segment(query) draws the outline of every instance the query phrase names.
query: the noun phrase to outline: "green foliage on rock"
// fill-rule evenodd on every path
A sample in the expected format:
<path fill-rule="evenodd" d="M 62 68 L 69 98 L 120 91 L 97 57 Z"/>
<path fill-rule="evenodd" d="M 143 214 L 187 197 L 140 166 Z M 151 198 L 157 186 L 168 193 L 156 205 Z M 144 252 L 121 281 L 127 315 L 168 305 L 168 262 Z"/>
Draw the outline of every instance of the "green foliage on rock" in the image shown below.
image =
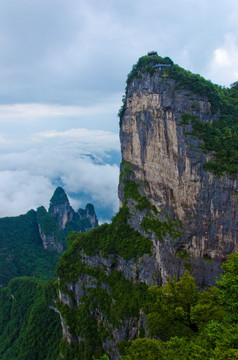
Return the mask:
<path fill-rule="evenodd" d="M 150 209 L 157 213 L 157 209 L 152 205 L 146 197 L 140 194 L 139 190 L 141 186 L 141 184 L 138 184 L 136 183 L 132 180 L 125 180 L 124 182 L 123 180 L 124 186 L 124 199 L 125 203 L 128 199 L 134 199 L 137 203 L 136 208 L 141 211 L 146 209 L 148 210 Z"/>
<path fill-rule="evenodd" d="M 148 213 L 147 217 L 144 217 L 141 224 L 141 228 L 147 233 L 154 233 L 158 239 L 162 242 L 167 235 L 175 239 L 182 235 L 180 230 L 181 226 L 181 225 L 179 221 L 166 217 L 163 221 L 156 218 L 150 213 Z"/>
<path fill-rule="evenodd" d="M 142 74 L 148 72 L 152 75 L 157 71 L 157 69 L 153 67 L 158 64 L 162 64 L 171 65 L 171 69 L 173 64 L 172 60 L 168 57 L 162 58 L 164 57 L 156 56 L 151 57 L 149 56 L 142 56 L 138 61 L 136 65 L 133 65 L 131 72 L 128 74 L 127 81 L 127 85 L 129 85 L 134 78 L 138 78 L 140 79 Z"/>
<path fill-rule="evenodd" d="M 238 113 L 238 105 L 237 110 L 234 116 L 223 116 L 219 121 L 215 121 L 212 123 L 205 123 L 199 120 L 195 116 L 188 114 L 183 114 L 182 117 L 181 125 L 188 125 L 190 122 L 192 126 L 192 131 L 185 133 L 197 137 L 203 141 L 203 145 L 200 147 L 206 152 L 211 152 L 213 155 L 213 159 L 204 164 L 204 168 L 213 172 L 215 175 L 220 176 L 225 173 L 231 174 L 235 174 L 238 170 L 238 123 L 237 119 Z M 238 90 L 237 92 L 237 98 L 238 96 Z"/>
<path fill-rule="evenodd" d="M 106 340 L 111 340 L 111 328 L 118 329 L 130 318 L 139 318 L 140 310 L 144 305 L 146 300 L 147 288 L 146 284 L 141 283 L 135 284 L 131 281 L 126 279 L 121 271 L 112 270 L 109 274 L 102 270 L 96 268 L 88 267 L 82 264 L 83 269 L 81 274 L 84 280 L 84 284 L 81 290 L 81 305 L 77 306 L 69 292 L 68 293 L 72 302 L 70 306 L 63 304 L 58 300 L 57 307 L 69 328 L 70 333 L 75 337 L 80 337 L 82 340 L 81 344 L 74 344 L 72 353 L 68 348 L 64 346 L 62 351 L 66 360 L 73 359 L 72 354 L 79 352 L 83 359 L 87 360 L 91 360 L 92 356 L 98 356 L 103 354 L 102 343 Z M 78 262 L 82 262 L 79 257 Z"/>
<path fill-rule="evenodd" d="M 181 237 L 181 224 L 178 220 L 172 219 L 169 216 L 160 214 L 155 206 L 151 204 L 147 198 L 142 192 L 147 185 L 145 182 L 136 183 L 134 179 L 133 180 L 134 175 L 132 169 L 134 165 L 124 161 L 121 165 L 123 169 L 119 180 L 123 183 L 123 199 L 125 204 L 127 204 L 129 200 L 134 200 L 136 203 L 134 208 L 140 211 L 147 210 L 147 214 L 144 217 L 141 223 L 141 229 L 147 234 L 154 233 L 157 238 L 162 242 L 167 234 L 168 235 L 173 238 Z"/>
<path fill-rule="evenodd" d="M 199 295 L 195 284 L 195 280 L 187 273 L 179 281 L 173 280 L 169 280 L 167 284 L 159 288 L 156 286 L 149 289 L 150 300 L 147 305 L 147 322 L 149 329 L 150 335 L 158 337 L 164 340 L 168 340 L 171 336 L 190 336 L 196 328 L 196 324 L 192 323 L 190 315 L 191 313 L 191 308 L 197 303 Z"/>
<path fill-rule="evenodd" d="M 118 255 L 127 260 L 140 257 L 146 253 L 150 253 L 152 246 L 152 242 L 149 240 L 141 236 L 138 232 L 133 230 L 127 223 L 129 216 L 129 209 L 124 205 L 113 219 L 111 224 L 104 224 L 94 229 L 87 233 L 80 233 L 72 232 L 68 237 L 69 248 L 60 260 L 57 266 L 57 272 L 60 278 L 64 278 L 66 271 L 70 279 L 72 274 L 69 268 L 73 268 L 75 272 L 74 264 L 77 264 L 77 257 L 80 253 L 82 251 L 88 255 L 95 255 L 99 253 L 102 256 L 106 257 L 110 255 Z"/>

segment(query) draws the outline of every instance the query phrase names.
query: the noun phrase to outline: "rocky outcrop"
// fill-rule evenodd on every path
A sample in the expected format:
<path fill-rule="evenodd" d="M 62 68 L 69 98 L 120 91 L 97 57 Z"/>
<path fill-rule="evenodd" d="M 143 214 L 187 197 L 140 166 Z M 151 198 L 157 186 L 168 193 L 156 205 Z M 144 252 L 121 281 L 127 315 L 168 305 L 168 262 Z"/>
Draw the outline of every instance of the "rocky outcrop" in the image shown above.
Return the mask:
<path fill-rule="evenodd" d="M 42 229 L 40 224 L 38 224 L 39 232 L 40 236 L 42 240 L 43 247 L 44 249 L 52 251 L 56 251 L 58 253 L 62 253 L 62 252 L 64 248 L 62 242 L 58 241 L 60 240 L 56 238 L 55 234 L 50 235 L 46 235 Z"/>
<path fill-rule="evenodd" d="M 220 266 L 226 255 L 237 250 L 238 218 L 237 176 L 223 176 L 218 178 L 202 168 L 209 155 L 205 155 L 200 149 L 201 141 L 187 133 L 191 132 L 191 125 L 181 125 L 183 114 L 189 114 L 204 122 L 211 122 L 219 118 L 219 113 L 215 114 L 211 113 L 211 105 L 207 98 L 196 95 L 189 91 L 176 89 L 176 81 L 162 76 L 161 71 L 151 76 L 147 73 L 143 75 L 141 79 L 135 78 L 128 86 L 125 111 L 121 123 L 120 135 L 122 155 L 121 173 L 129 166 L 131 174 L 128 178 L 139 184 L 147 184 L 140 187 L 140 191 L 158 211 L 158 218 L 166 216 L 180 221 L 182 225 L 182 234 L 175 240 L 168 236 L 163 237 L 163 242 L 154 239 L 157 260 L 160 265 L 162 278 L 165 283 L 167 276 L 178 275 L 184 272 L 185 266 L 189 268 L 199 284 L 213 285 L 220 272 Z M 131 207 L 133 215 L 132 226 L 142 232 L 137 220 L 141 218 L 140 212 Z M 124 185 L 122 181 L 119 187 L 119 197 L 122 204 L 124 200 Z"/>
<path fill-rule="evenodd" d="M 70 231 L 74 231 L 85 232 L 90 230 L 93 228 L 98 226 L 98 222 L 94 207 L 92 204 L 86 204 L 86 210 L 80 209 L 76 213 L 70 205 L 68 198 L 64 190 L 60 187 L 57 187 L 50 201 L 49 211 L 47 212 L 45 208 L 41 207 L 37 209 L 37 214 L 39 233 L 42 240 L 43 248 L 61 253 L 66 248 L 65 240 Z"/>
<path fill-rule="evenodd" d="M 60 187 L 57 187 L 50 201 L 49 212 L 50 215 L 55 218 L 58 224 L 60 230 L 64 230 L 66 226 L 67 223 L 72 221 L 74 216 L 74 211 L 70 205 L 68 198 L 64 190 Z"/>
<path fill-rule="evenodd" d="M 78 212 L 79 217 L 80 221 L 84 221 L 84 223 L 86 219 L 87 220 L 89 224 L 87 230 L 84 231 L 88 231 L 92 229 L 93 228 L 98 226 L 98 220 L 95 211 L 94 206 L 91 204 L 87 204 L 85 210 L 83 209 L 79 209 Z"/>

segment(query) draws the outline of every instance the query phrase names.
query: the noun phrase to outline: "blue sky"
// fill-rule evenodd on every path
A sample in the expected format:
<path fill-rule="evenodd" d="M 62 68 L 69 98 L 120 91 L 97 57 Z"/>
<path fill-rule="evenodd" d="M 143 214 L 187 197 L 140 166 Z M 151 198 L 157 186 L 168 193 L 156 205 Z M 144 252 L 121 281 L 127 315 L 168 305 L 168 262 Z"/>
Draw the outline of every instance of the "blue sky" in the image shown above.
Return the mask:
<path fill-rule="evenodd" d="M 85 206 L 86 198 L 102 209 L 101 221 L 108 217 L 118 209 L 117 191 L 120 147 L 118 135 L 118 115 L 127 75 L 138 58 L 151 50 L 157 50 L 160 56 L 168 56 L 177 64 L 219 84 L 227 86 L 238 79 L 238 0 L 205 0 L 165 0 L 129 1 L 101 0 L 40 0 L 11 0 L 7 1 L 0 0 L 0 197 L 1 205 L 0 216 L 14 216 L 41 205 L 47 206 L 55 186 L 61 184 L 70 195 L 73 207 Z"/>

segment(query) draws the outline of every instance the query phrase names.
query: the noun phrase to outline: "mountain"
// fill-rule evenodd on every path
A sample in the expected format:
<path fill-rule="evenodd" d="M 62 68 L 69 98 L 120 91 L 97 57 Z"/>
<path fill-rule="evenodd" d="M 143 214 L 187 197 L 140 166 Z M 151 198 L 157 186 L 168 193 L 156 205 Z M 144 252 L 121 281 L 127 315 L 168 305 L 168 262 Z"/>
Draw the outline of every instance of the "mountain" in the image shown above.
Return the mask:
<path fill-rule="evenodd" d="M 83 232 L 91 230 L 93 228 L 98 226 L 98 222 L 94 207 L 92 204 L 87 204 L 85 210 L 79 209 L 76 213 L 70 205 L 68 198 L 63 188 L 57 187 L 50 201 L 48 213 L 44 207 L 37 208 L 37 218 L 40 235 L 45 249 L 54 250 L 60 253 L 66 248 L 65 240 L 70 231 L 74 231 Z"/>
<path fill-rule="evenodd" d="M 62 333 L 59 315 L 56 308 L 57 284 L 55 268 L 62 252 L 66 247 L 66 237 L 71 230 L 83 232 L 99 226 L 93 204 L 87 204 L 86 209 L 79 209 L 77 213 L 71 207 L 67 196 L 63 189 L 58 187 L 55 191 L 50 201 L 49 212 L 43 207 L 38 208 L 37 211 L 31 210 L 25 215 L 0 219 L 0 331 L 0 359 L 5 360 L 55 360 L 59 353 L 59 346 Z"/>
<path fill-rule="evenodd" d="M 237 134 L 238 124 L 235 116 L 226 123 L 219 107 L 219 95 L 223 102 L 228 100 L 220 89 L 198 77 L 188 74 L 186 81 L 192 81 L 197 85 L 190 88 L 177 74 L 178 70 L 172 64 L 168 69 L 160 68 L 151 76 L 149 72 L 143 73 L 143 67 L 130 81 L 127 89 L 125 109 L 121 121 L 120 137 L 122 153 L 121 180 L 119 190 L 119 197 L 122 204 L 128 190 L 135 188 L 127 202 L 131 217 L 130 222 L 133 228 L 152 240 L 163 285 L 168 277 L 181 276 L 187 267 L 200 285 L 214 285 L 222 262 L 228 254 L 238 250 L 238 222 L 237 189 L 238 182 L 237 171 L 238 156 L 237 145 L 238 141 Z M 222 151 L 228 152 L 227 158 L 221 159 L 220 154 L 216 154 L 216 146 L 220 132 L 224 145 Z M 139 209 L 136 192 L 150 203 L 150 209 L 146 206 Z M 214 148 L 209 152 L 206 148 L 205 134 L 206 130 L 210 148 L 214 137 Z M 211 97 L 201 90 L 202 86 L 210 88 Z M 233 165 L 231 155 L 236 150 Z M 224 122 L 223 127 L 216 124 Z M 235 114 L 237 116 L 237 106 Z"/>
<path fill-rule="evenodd" d="M 56 308 L 60 311 L 63 337 L 60 356 L 65 359 L 87 359 L 107 353 L 112 360 L 117 360 L 130 340 L 149 336 L 148 321 L 156 327 L 167 328 L 172 318 L 165 315 L 170 313 L 166 308 L 163 296 L 167 296 L 173 309 L 173 329 L 170 336 L 190 336 L 198 331 L 198 323 L 190 318 L 190 311 L 200 295 L 194 295 L 190 303 L 185 303 L 191 294 L 198 294 L 193 281 L 184 271 L 188 270 L 195 278 L 199 288 L 213 286 L 221 274 L 221 265 L 227 254 L 237 251 L 237 217 L 238 153 L 237 149 L 238 131 L 238 92 L 236 88 L 224 89 L 209 82 L 198 75 L 194 75 L 173 64 L 172 60 L 154 55 L 141 57 L 128 76 L 126 93 L 120 113 L 120 134 L 122 157 L 119 191 L 121 208 L 110 224 L 104 224 L 85 234 L 71 233 L 68 238 L 69 248 L 62 256 L 57 266 L 57 274 L 59 278 L 59 295 Z M 215 308 L 215 296 L 207 292 L 199 306 L 200 311 L 208 316 L 204 322 L 219 320 L 209 309 Z M 152 289 L 154 305 L 147 302 L 150 295 L 149 287 L 163 285 L 160 292 Z M 175 276 L 180 282 L 170 281 L 166 288 L 167 277 Z M 161 333 L 155 330 L 153 335 L 160 339 Z M 144 358 L 131 356 L 127 359 Z M 181 287 L 186 291 L 179 294 Z M 159 313 L 160 305 L 163 312 Z"/>
<path fill-rule="evenodd" d="M 37 208 L 37 211 L 31 210 L 25 214 L 15 217 L 0 218 L 0 286 L 6 286 L 9 280 L 18 276 L 34 276 L 40 279 L 50 279 L 56 277 L 55 270 L 56 265 L 61 253 L 66 247 L 66 237 L 71 230 L 84 232 L 98 226 L 97 218 L 92 204 L 88 204 L 85 210 L 80 209 L 77 213 L 71 208 L 67 196 L 62 188 L 57 188 L 54 193 L 50 201 L 50 205 L 48 213 L 44 207 Z"/>

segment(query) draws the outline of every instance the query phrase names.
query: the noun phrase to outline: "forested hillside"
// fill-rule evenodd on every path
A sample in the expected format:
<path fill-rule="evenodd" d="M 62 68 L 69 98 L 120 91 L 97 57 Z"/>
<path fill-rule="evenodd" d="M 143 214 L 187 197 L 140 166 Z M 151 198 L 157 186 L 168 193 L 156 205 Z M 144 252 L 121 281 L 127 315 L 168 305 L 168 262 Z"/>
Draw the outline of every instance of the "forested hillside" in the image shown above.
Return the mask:
<path fill-rule="evenodd" d="M 55 268 L 60 255 L 55 252 L 46 251 L 43 247 L 41 238 L 39 234 L 37 218 L 36 212 L 34 210 L 30 210 L 27 214 L 16 217 L 0 218 L 0 285 L 7 285 L 10 279 L 19 276 L 32 276 L 42 279 L 56 278 Z"/>

